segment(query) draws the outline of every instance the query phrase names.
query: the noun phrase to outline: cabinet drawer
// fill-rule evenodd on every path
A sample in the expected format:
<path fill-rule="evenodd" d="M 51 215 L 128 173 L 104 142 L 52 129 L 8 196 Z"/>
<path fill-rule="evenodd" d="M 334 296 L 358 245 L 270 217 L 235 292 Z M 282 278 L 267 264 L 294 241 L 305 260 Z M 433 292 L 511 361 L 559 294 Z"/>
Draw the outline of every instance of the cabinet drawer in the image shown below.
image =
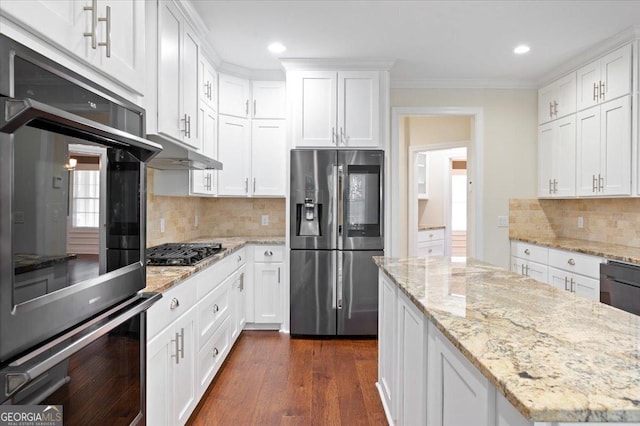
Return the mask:
<path fill-rule="evenodd" d="M 418 256 L 444 256 L 444 241 L 442 240 L 437 241 L 419 242 L 417 246 L 417 252 Z"/>
<path fill-rule="evenodd" d="M 171 323 L 177 319 L 185 312 L 195 305 L 196 301 L 196 287 L 199 276 L 198 274 L 191 277 L 167 291 L 163 293 L 163 297 L 157 302 L 151 306 L 147 312 L 147 331 L 149 340 Z"/>
<path fill-rule="evenodd" d="M 198 391 L 199 398 L 202 396 L 212 381 L 230 350 L 231 344 L 231 318 L 227 317 L 216 331 L 200 351 L 198 355 L 197 371 Z"/>
<path fill-rule="evenodd" d="M 598 257 L 579 253 L 555 249 L 549 249 L 549 255 L 548 264 L 552 267 L 598 279 L 600 276 L 600 265 L 603 261 L 603 259 Z"/>
<path fill-rule="evenodd" d="M 511 250 L 513 255 L 523 259 L 540 263 L 547 264 L 548 260 L 548 253 L 549 249 L 547 247 L 543 247 L 532 244 L 516 241 L 512 241 Z"/>
<path fill-rule="evenodd" d="M 282 262 L 284 255 L 284 247 L 280 245 L 258 245 L 254 247 L 254 262 Z"/>
<path fill-rule="evenodd" d="M 230 313 L 231 284 L 231 279 L 227 279 L 219 286 L 198 303 L 198 347 L 200 349 Z"/>
<path fill-rule="evenodd" d="M 444 229 L 434 229 L 432 230 L 428 230 L 418 231 L 418 239 L 417 237 L 418 242 L 430 241 L 437 240 L 443 240 L 444 238 Z"/>
<path fill-rule="evenodd" d="M 198 300 L 200 300 L 216 287 L 236 270 L 246 263 L 246 251 L 244 247 L 239 250 L 232 253 L 211 266 L 201 271 L 198 275 L 201 276 L 197 285 L 197 294 Z"/>

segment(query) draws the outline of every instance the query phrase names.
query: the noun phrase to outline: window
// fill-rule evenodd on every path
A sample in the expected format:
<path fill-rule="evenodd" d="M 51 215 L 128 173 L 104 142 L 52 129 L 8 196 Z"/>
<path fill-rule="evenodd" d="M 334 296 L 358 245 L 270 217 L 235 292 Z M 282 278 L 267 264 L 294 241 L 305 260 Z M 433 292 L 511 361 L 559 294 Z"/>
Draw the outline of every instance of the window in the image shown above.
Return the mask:
<path fill-rule="evenodd" d="M 72 227 L 82 227 L 97 228 L 99 224 L 100 186 L 100 170 L 79 170 L 77 169 L 72 172 L 73 176 L 72 197 Z"/>

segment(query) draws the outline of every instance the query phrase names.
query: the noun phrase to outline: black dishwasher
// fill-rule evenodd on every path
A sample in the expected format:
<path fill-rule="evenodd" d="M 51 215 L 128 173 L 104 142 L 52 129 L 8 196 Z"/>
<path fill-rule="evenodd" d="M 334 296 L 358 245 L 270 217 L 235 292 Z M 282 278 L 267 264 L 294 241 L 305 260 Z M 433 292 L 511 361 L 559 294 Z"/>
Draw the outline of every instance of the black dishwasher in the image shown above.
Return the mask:
<path fill-rule="evenodd" d="M 600 302 L 607 304 L 636 315 L 640 315 L 640 266 L 612 261 L 600 265 Z"/>

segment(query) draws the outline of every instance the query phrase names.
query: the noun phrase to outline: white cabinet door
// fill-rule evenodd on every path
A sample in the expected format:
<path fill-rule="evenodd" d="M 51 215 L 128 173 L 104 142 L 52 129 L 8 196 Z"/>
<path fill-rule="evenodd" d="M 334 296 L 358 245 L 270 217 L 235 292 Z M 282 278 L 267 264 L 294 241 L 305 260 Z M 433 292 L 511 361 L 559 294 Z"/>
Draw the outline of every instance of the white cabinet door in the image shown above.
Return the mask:
<path fill-rule="evenodd" d="M 396 359 L 398 353 L 397 346 L 397 286 L 389 281 L 381 272 L 379 278 L 379 303 L 378 340 L 379 344 L 378 361 L 378 386 L 380 386 L 383 397 L 383 403 L 394 422 L 397 422 L 396 408 L 397 400 L 397 363 Z"/>
<path fill-rule="evenodd" d="M 218 93 L 219 99 L 219 113 L 236 117 L 249 118 L 249 97 L 250 85 L 248 80 L 224 74 L 219 74 L 219 89 Z"/>
<path fill-rule="evenodd" d="M 195 366 L 196 356 L 195 333 L 195 317 L 194 310 L 190 310 L 159 334 L 148 344 L 147 367 L 152 374 L 147 374 L 147 424 L 164 425 L 185 424 L 196 405 L 195 384 Z"/>
<path fill-rule="evenodd" d="M 214 110 L 205 103 L 203 102 L 199 102 L 199 112 L 198 117 L 199 133 L 201 136 L 202 154 L 214 159 L 217 157 L 218 123 L 218 117 Z"/>
<path fill-rule="evenodd" d="M 632 45 L 627 45 L 612 52 L 598 60 L 585 66 L 577 71 L 578 89 L 578 95 L 577 102 L 579 110 L 603 103 L 631 93 L 631 69 Z"/>
<path fill-rule="evenodd" d="M 94 65 L 101 67 L 102 71 L 115 80 L 141 93 L 143 93 L 145 73 L 144 49 L 145 35 L 145 2 L 134 0 L 98 0 L 98 16 L 109 21 L 100 21 L 97 29 L 98 43 L 106 43 L 106 46 L 98 45 L 96 51 L 97 55 Z"/>
<path fill-rule="evenodd" d="M 492 426 L 495 418 L 491 418 L 489 393 L 491 389 L 487 380 L 442 334 L 433 324 L 429 322 L 428 337 L 429 341 L 428 348 L 429 356 L 427 373 L 429 394 L 428 405 L 428 424 L 435 424 L 445 426 L 464 426 L 468 425 L 481 426 Z"/>
<path fill-rule="evenodd" d="M 252 112 L 252 118 L 257 119 L 286 119 L 286 93 L 284 81 L 251 81 L 253 102 L 251 106 Z"/>
<path fill-rule="evenodd" d="M 424 315 L 403 293 L 399 292 L 398 303 L 398 396 L 398 407 L 397 418 L 398 424 L 411 424 L 422 425 L 426 424 L 426 410 L 427 392 L 426 385 L 427 347 L 425 331 L 426 324 Z"/>
<path fill-rule="evenodd" d="M 276 263 L 255 263 L 254 268 L 254 300 L 255 306 L 254 319 L 256 323 L 280 323 L 282 320 L 281 306 L 282 290 L 281 282 L 283 278 L 283 263 L 278 262 Z"/>
<path fill-rule="evenodd" d="M 246 267 L 244 265 L 231 276 L 231 288 L 233 311 L 231 329 L 231 341 L 234 342 L 238 337 L 243 329 L 246 322 L 246 311 L 245 307 L 246 303 L 245 278 Z"/>
<path fill-rule="evenodd" d="M 556 133 L 555 128 L 555 123 L 551 122 L 540 126 L 538 132 L 538 197 L 552 197 L 554 194 L 553 178 L 554 179 L 553 169 L 554 155 L 554 141 Z"/>
<path fill-rule="evenodd" d="M 185 123 L 181 121 L 182 103 L 180 78 L 182 78 L 180 65 L 182 45 L 183 23 L 180 13 L 172 2 L 159 2 L 158 67 L 158 125 L 158 132 L 178 140 L 182 140 Z"/>
<path fill-rule="evenodd" d="M 216 330 L 200 351 L 198 355 L 198 398 L 202 397 L 215 377 L 228 353 L 230 352 L 233 342 L 231 338 L 231 326 L 232 318 L 226 315 L 221 325 Z M 151 425 L 156 423 L 146 423 Z"/>
<path fill-rule="evenodd" d="M 185 23 L 184 26 L 182 68 L 181 83 L 182 87 L 183 117 L 186 121 L 186 131 L 184 134 L 183 142 L 197 150 L 202 150 L 201 134 L 199 134 L 198 115 L 199 104 L 198 73 L 199 41 L 194 30 L 190 26 Z"/>
<path fill-rule="evenodd" d="M 543 124 L 553 120 L 554 118 L 554 107 L 553 103 L 556 97 L 556 87 L 554 83 L 553 83 L 538 90 L 538 124 Z"/>
<path fill-rule="evenodd" d="M 252 125 L 251 157 L 252 179 L 252 194 L 255 196 L 275 196 L 284 197 L 286 190 L 286 123 L 282 120 L 253 120 Z"/>
<path fill-rule="evenodd" d="M 600 286 L 599 279 L 589 277 L 565 271 L 555 268 L 549 268 L 549 274 L 550 284 L 559 289 L 575 293 L 580 296 L 587 298 L 593 301 L 600 301 Z"/>
<path fill-rule="evenodd" d="M 415 176 L 417 189 L 417 193 L 418 199 L 428 199 L 429 195 L 428 174 L 428 161 L 429 157 L 428 153 L 422 152 L 416 153 Z"/>
<path fill-rule="evenodd" d="M 338 100 L 337 111 L 338 117 L 337 121 L 339 145 L 357 147 L 377 147 L 379 143 L 379 73 L 375 71 L 349 71 L 338 73 Z"/>
<path fill-rule="evenodd" d="M 601 105 L 601 124 L 600 133 L 601 148 L 600 171 L 603 180 L 600 184 L 602 195 L 630 195 L 631 191 L 631 113 L 630 96 L 623 97 Z"/>
<path fill-rule="evenodd" d="M 553 181 L 554 196 L 559 197 L 566 197 L 575 196 L 576 192 L 576 127 L 575 114 L 573 114 L 555 121 L 555 132 L 556 134 L 553 153 L 553 159 L 554 183 Z"/>
<path fill-rule="evenodd" d="M 577 156 L 576 173 L 577 179 L 577 196 L 593 196 L 597 195 L 598 185 L 598 175 L 600 168 L 600 107 L 596 106 L 576 114 Z"/>
<path fill-rule="evenodd" d="M 336 136 L 337 132 L 336 124 L 337 114 L 337 73 L 333 71 L 309 71 L 298 74 L 292 79 L 293 101 L 293 126 L 294 144 L 299 147 L 312 146 L 325 147 L 336 146 L 337 140 Z"/>
<path fill-rule="evenodd" d="M 200 98 L 206 105 L 214 110 L 217 110 L 217 101 L 218 97 L 217 93 L 218 87 L 217 74 L 209 62 L 204 57 L 200 56 L 199 63 L 199 69 L 198 73 L 199 79 L 199 90 Z"/>
<path fill-rule="evenodd" d="M 629 96 L 623 97 L 591 108 L 577 114 L 577 163 L 578 195 L 589 196 L 631 195 L 631 109 Z"/>
<path fill-rule="evenodd" d="M 538 123 L 541 124 L 560 118 L 573 113 L 576 111 L 576 74 L 572 73 L 564 77 L 539 90 L 538 95 Z"/>
<path fill-rule="evenodd" d="M 249 120 L 235 117 L 220 115 L 219 120 L 218 158 L 223 164 L 223 170 L 218 171 L 218 195 L 227 196 L 247 196 L 249 192 L 250 156 L 250 143 L 251 137 L 250 133 Z"/>

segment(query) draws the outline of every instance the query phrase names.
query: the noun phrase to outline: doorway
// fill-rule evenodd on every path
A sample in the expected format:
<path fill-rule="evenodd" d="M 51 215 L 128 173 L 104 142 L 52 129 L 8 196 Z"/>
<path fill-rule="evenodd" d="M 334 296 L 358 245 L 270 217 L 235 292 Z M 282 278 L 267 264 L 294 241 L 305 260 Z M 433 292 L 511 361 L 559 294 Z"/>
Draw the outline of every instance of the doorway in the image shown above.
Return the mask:
<path fill-rule="evenodd" d="M 417 152 L 463 148 L 468 149 L 464 173 L 452 172 L 455 177 L 445 185 L 452 187 L 464 177 L 466 192 L 466 222 L 464 250 L 467 256 L 483 259 L 482 206 L 482 164 L 484 121 L 482 108 L 468 107 L 393 107 L 391 120 L 392 132 L 389 175 L 391 187 L 400 189 L 390 193 L 388 200 L 390 221 L 389 226 L 390 245 L 389 250 L 392 256 L 402 257 L 410 255 L 415 251 L 418 220 L 418 210 L 415 163 Z M 412 140 L 411 120 L 418 118 L 435 118 L 466 118 L 469 123 L 469 130 L 466 138 L 442 138 L 438 140 L 428 140 L 424 142 Z"/>

